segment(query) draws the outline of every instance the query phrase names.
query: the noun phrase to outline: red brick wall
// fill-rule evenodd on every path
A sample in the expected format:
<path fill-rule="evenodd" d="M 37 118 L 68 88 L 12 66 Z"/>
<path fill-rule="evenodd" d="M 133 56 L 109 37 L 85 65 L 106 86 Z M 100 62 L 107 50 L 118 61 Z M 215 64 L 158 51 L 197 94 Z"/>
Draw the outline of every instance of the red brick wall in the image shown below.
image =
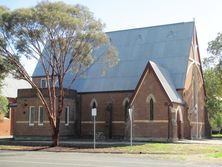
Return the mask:
<path fill-rule="evenodd" d="M 36 96 L 31 89 L 27 89 L 29 90 L 19 90 L 17 101 L 17 105 L 16 112 L 14 116 L 15 118 L 14 125 L 14 136 L 16 137 L 37 136 L 51 136 L 52 134 L 52 130 L 48 120 L 47 114 L 45 110 L 44 115 L 44 121 L 43 125 L 38 125 L 38 112 L 39 106 L 43 106 L 41 102 Z M 71 92 L 67 90 L 65 93 L 66 97 L 64 103 L 64 107 L 69 106 L 70 109 L 69 124 L 68 126 L 65 125 L 64 116 L 65 111 L 62 114 L 60 128 L 60 136 L 74 136 L 75 134 L 75 127 L 76 115 L 75 117 L 76 109 L 76 105 L 75 94 L 72 90 Z M 29 110 L 30 106 L 34 106 L 35 108 L 35 119 L 34 126 L 29 125 Z"/>
<path fill-rule="evenodd" d="M 168 138 L 168 106 L 165 104 L 169 104 L 169 100 L 161 84 L 151 68 L 149 68 L 149 70 L 145 73 L 144 78 L 145 79 L 141 82 L 141 86 L 138 89 L 137 93 L 135 94 L 135 98 L 132 104 L 134 108 L 134 124 L 133 133 L 135 138 L 164 138 L 164 139 Z M 151 94 L 155 97 L 154 108 L 154 121 L 150 120 L 149 105 L 150 104 L 146 101 L 147 97 Z"/>
<path fill-rule="evenodd" d="M 111 103 L 113 104 L 112 115 L 112 137 L 123 137 L 125 133 L 124 111 L 124 109 L 123 102 L 125 98 L 130 98 L 132 94 L 131 90 L 128 92 L 114 92 L 108 93 L 110 92 L 102 93 L 95 93 L 81 94 L 81 135 L 84 136 L 88 136 L 93 134 L 93 128 L 91 112 L 91 106 L 90 106 L 92 99 L 96 99 L 98 105 L 97 110 L 97 118 L 96 116 L 97 124 L 97 132 L 101 132 L 106 136 L 107 136 L 108 130 L 108 126 L 109 114 L 106 110 L 108 104 Z"/>

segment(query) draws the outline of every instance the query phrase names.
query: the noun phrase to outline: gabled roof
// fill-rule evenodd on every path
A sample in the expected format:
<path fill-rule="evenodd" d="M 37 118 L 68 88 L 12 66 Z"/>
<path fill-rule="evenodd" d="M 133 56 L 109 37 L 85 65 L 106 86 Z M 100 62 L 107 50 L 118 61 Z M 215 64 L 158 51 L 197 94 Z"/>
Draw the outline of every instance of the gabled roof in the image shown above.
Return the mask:
<path fill-rule="evenodd" d="M 153 70 L 160 82 L 162 86 L 165 91 L 171 102 L 179 103 L 183 103 L 183 101 L 181 97 L 176 90 L 176 89 L 173 82 L 172 83 L 172 79 L 170 75 L 167 70 L 162 67 L 151 61 L 149 61 L 149 63 Z"/>
<path fill-rule="evenodd" d="M 107 34 L 110 38 L 111 43 L 117 48 L 120 61 L 115 67 L 108 70 L 106 75 L 102 75 L 103 65 L 99 62 L 95 63 L 84 75 L 77 78 L 72 88 L 77 90 L 79 92 L 92 92 L 115 91 L 134 90 L 147 64 L 150 60 L 167 69 L 172 78 L 172 82 L 175 86 L 175 88 L 184 88 L 187 67 L 189 55 L 194 28 L 194 22 L 187 22 L 185 23 L 181 23 L 158 26 L 141 28 L 109 32 Z M 32 77 L 43 76 L 41 68 L 38 63 Z M 93 54 L 97 54 L 101 51 L 97 49 Z M 68 76 L 66 82 L 70 79 Z"/>

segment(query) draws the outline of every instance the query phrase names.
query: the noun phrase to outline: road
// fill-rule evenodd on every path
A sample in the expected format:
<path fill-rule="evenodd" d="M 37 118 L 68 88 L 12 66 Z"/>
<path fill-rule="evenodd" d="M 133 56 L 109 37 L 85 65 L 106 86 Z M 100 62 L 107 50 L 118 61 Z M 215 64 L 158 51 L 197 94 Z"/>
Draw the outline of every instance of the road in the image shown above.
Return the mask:
<path fill-rule="evenodd" d="M 4 151 L 0 150 L 0 167 L 146 167 L 176 167 L 200 167 L 198 166 L 205 167 L 209 166 L 214 167 L 213 165 L 194 164 L 191 162 L 184 161 L 160 160 L 148 158 L 143 155 L 128 154 L 117 154 L 83 153 L 64 153 L 58 152 L 24 151 Z M 215 167 L 218 167 L 222 165 L 215 165 Z"/>

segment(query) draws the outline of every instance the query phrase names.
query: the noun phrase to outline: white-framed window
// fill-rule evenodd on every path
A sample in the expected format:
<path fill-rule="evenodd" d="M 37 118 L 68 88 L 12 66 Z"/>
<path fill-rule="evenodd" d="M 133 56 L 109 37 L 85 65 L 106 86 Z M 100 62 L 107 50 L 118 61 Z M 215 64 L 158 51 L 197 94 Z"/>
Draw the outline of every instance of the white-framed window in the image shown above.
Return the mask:
<path fill-rule="evenodd" d="M 65 125 L 68 126 L 69 124 L 69 117 L 70 111 L 69 113 L 70 109 L 69 111 L 69 106 L 66 106 L 65 109 L 65 113 L 64 111 L 65 115 Z"/>
<path fill-rule="evenodd" d="M 45 78 L 41 78 L 40 87 L 41 88 L 47 88 L 47 83 Z"/>
<path fill-rule="evenodd" d="M 34 126 L 35 116 L 35 107 L 34 106 L 30 106 L 29 109 L 29 126 Z"/>
<path fill-rule="evenodd" d="M 44 121 L 44 110 L 43 106 L 39 106 L 38 115 L 38 125 L 42 126 Z"/>

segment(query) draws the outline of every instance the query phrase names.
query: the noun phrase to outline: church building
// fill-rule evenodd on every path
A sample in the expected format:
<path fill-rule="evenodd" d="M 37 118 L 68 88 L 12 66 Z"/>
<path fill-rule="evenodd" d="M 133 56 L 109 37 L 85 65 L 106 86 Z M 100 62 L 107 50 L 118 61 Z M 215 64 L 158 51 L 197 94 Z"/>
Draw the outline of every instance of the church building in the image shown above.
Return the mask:
<path fill-rule="evenodd" d="M 96 107 L 97 111 L 96 121 L 97 133 L 97 139 L 128 139 L 130 132 L 130 120 L 128 112 L 129 107 L 132 108 L 133 140 L 144 141 L 152 140 L 155 141 L 172 141 L 180 139 L 198 139 L 207 137 L 209 130 L 208 116 L 205 106 L 205 91 L 197 34 L 194 22 L 187 22 L 173 24 L 108 32 L 107 34 L 113 46 L 117 49 L 119 57 L 119 62 L 115 67 L 111 68 L 103 75 L 101 73 L 101 63 L 97 62 L 82 76 L 78 77 L 71 88 L 65 90 L 65 106 L 61 122 L 60 133 L 60 137 L 81 138 L 91 138 L 93 134 L 93 120 L 91 114 L 91 109 Z M 47 116 L 33 89 L 20 89 L 18 92 L 14 134 L 15 138 L 46 138 L 51 136 L 51 130 Z M 41 88 L 43 92 L 46 91 L 45 77 L 38 63 L 32 76 L 34 82 Z"/>

